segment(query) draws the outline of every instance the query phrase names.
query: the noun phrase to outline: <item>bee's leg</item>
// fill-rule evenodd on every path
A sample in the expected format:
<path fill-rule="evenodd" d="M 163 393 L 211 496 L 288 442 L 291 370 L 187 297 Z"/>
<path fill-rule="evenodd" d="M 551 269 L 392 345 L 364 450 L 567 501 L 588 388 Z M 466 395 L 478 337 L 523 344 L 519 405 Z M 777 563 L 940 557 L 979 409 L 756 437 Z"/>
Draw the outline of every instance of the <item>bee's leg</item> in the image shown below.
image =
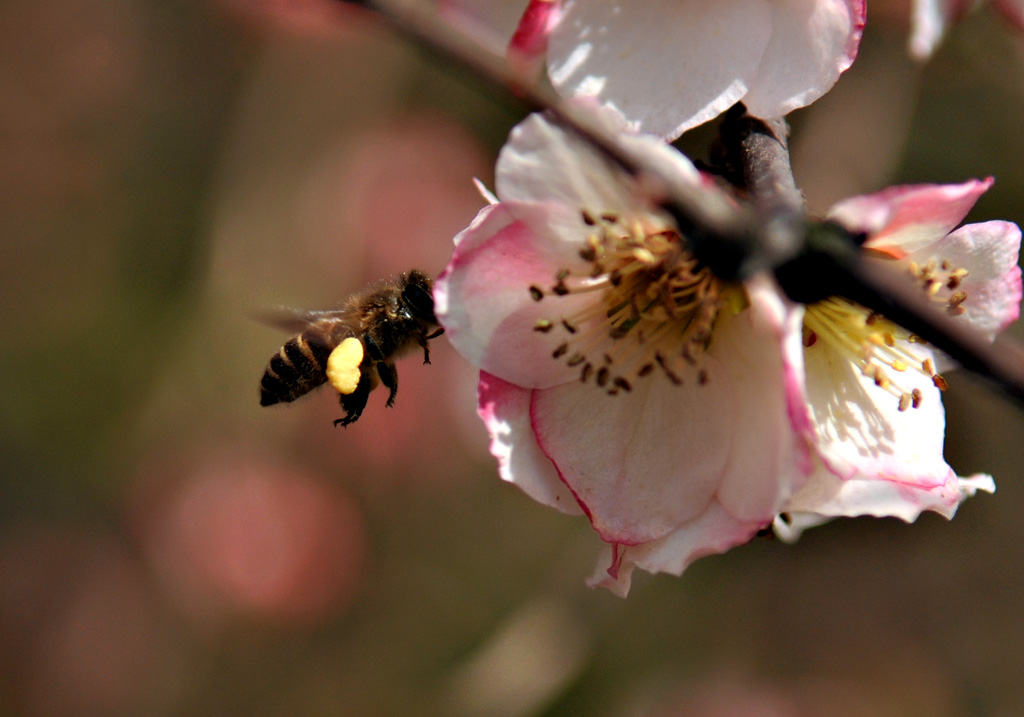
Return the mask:
<path fill-rule="evenodd" d="M 384 360 L 384 355 L 377 343 L 369 332 L 362 335 L 362 340 L 367 352 L 372 359 L 379 362 Z"/>
<path fill-rule="evenodd" d="M 392 407 L 394 403 L 397 392 L 398 379 L 396 365 L 383 362 L 377 362 L 376 367 L 382 384 L 389 389 L 389 396 L 386 405 L 388 407 Z"/>
<path fill-rule="evenodd" d="M 339 394 L 340 403 L 346 414 L 343 418 L 334 421 L 335 428 L 339 425 L 346 426 L 354 422 L 359 418 L 367 403 L 369 395 L 374 385 L 371 378 L 371 371 L 364 365 L 356 388 L 351 394 Z"/>
<path fill-rule="evenodd" d="M 422 331 L 416 333 L 417 344 L 424 350 L 424 364 L 430 364 L 429 351 L 427 340 L 429 337 Z"/>
<path fill-rule="evenodd" d="M 419 333 L 417 337 L 418 343 L 424 350 L 424 364 L 430 364 L 429 354 L 428 341 L 439 336 L 444 333 L 444 327 L 440 327 L 436 330 L 428 335 L 424 333 Z"/>

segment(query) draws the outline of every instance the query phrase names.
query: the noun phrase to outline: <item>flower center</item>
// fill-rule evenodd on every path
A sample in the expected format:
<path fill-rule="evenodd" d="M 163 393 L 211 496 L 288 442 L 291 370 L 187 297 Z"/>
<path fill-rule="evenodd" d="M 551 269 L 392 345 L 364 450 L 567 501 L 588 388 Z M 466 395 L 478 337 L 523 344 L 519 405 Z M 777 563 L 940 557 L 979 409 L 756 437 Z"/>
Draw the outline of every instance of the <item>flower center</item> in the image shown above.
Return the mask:
<path fill-rule="evenodd" d="M 913 372 L 929 377 L 940 390 L 948 388 L 945 379 L 936 372 L 933 360 L 917 349 L 924 341 L 880 315 L 844 298 L 833 297 L 806 307 L 803 328 L 803 342 L 806 350 L 810 350 L 820 339 L 853 363 L 878 386 L 897 397 L 899 411 L 920 407 L 924 395 L 919 388 L 911 388 L 906 377 Z M 943 305 L 948 313 L 955 316 L 965 313 L 963 305 L 968 295 L 960 289 L 961 282 L 967 275 L 967 270 L 953 267 L 950 263 L 933 261 L 922 267 L 912 262 L 907 265 L 908 270 L 932 300 Z"/>
<path fill-rule="evenodd" d="M 538 320 L 534 330 L 545 333 L 555 330 L 563 332 L 565 340 L 553 351 L 553 357 L 579 369 L 581 382 L 593 382 L 612 395 L 632 389 L 633 382 L 658 370 L 676 385 L 681 384 L 687 367 L 695 369 L 698 382 L 705 383 L 708 374 L 698 366 L 700 356 L 707 349 L 724 290 L 723 284 L 687 252 L 677 231 L 661 222 L 625 219 L 614 213 L 594 215 L 585 210 L 580 214 L 588 233 L 580 255 L 588 267 L 574 272 L 562 268 L 548 289 L 530 286 L 531 297 L 540 302 L 548 293 L 563 296 L 594 292 L 594 302 L 557 323 L 547 319 Z"/>
<path fill-rule="evenodd" d="M 935 259 L 922 266 L 910 261 L 908 268 L 911 274 L 920 284 L 922 288 L 933 301 L 945 305 L 945 310 L 952 316 L 957 316 L 966 312 L 962 305 L 968 298 L 967 293 L 960 289 L 961 281 L 970 273 L 965 268 L 953 266 L 951 262 L 944 260 L 940 262 Z"/>

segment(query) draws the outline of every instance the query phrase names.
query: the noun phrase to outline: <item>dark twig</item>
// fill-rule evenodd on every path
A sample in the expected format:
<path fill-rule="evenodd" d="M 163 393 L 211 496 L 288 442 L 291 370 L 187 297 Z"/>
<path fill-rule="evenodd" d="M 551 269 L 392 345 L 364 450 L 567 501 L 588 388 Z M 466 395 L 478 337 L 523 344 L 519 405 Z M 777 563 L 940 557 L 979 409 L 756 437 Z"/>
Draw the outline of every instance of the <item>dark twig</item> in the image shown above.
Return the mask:
<path fill-rule="evenodd" d="M 748 115 L 743 104 L 737 104 L 726 113 L 720 126 L 718 138 L 712 148 L 712 162 L 733 185 L 747 192 L 760 223 L 757 240 L 763 253 L 770 259 L 769 270 L 773 270 L 798 255 L 804 246 L 805 218 L 803 197 L 794 180 L 787 143 L 788 127 L 784 119 L 767 121 Z"/>

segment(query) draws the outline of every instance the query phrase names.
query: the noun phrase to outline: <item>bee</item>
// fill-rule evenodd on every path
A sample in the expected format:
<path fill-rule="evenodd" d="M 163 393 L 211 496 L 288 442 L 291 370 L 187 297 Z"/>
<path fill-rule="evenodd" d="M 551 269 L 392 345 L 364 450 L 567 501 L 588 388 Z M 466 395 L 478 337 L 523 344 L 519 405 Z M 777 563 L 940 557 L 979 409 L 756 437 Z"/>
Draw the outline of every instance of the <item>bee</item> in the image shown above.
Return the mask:
<path fill-rule="evenodd" d="M 348 426 L 359 418 L 367 403 L 369 395 L 380 383 L 389 389 L 388 408 L 394 404 L 398 386 L 398 378 L 394 360 L 417 347 L 423 348 L 424 364 L 430 364 L 428 341 L 444 333 L 434 314 L 431 277 L 415 269 L 350 297 L 341 309 L 300 313 L 301 332 L 287 341 L 271 359 L 261 379 L 260 404 L 264 406 L 293 401 L 328 381 L 338 392 L 344 416 L 334 421 L 334 425 Z"/>

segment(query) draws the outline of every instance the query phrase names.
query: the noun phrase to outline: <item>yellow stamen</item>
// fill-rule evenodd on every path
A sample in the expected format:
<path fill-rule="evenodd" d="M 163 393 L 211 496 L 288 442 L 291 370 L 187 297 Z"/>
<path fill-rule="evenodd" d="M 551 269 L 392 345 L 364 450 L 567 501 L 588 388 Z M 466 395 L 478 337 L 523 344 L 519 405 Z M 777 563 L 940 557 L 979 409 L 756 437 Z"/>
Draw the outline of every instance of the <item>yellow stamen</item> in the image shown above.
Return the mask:
<path fill-rule="evenodd" d="M 620 217 L 617 213 L 583 210 L 580 215 L 587 237 L 578 254 L 589 266 L 583 269 L 557 271 L 552 286 L 532 286 L 529 291 L 535 300 L 551 300 L 561 296 L 598 292 L 602 295 L 572 314 L 541 319 L 534 327 L 538 332 L 565 329 L 564 340 L 552 353 L 553 357 L 579 369 L 582 382 L 593 381 L 610 394 L 631 391 L 636 380 L 652 374 L 656 367 L 673 383 L 680 383 L 709 343 L 720 306 L 726 301 L 734 312 L 747 307 L 743 291 L 728 289 L 686 251 L 682 237 L 665 221 L 652 216 Z"/>
<path fill-rule="evenodd" d="M 834 297 L 805 308 L 803 344 L 810 351 L 820 339 L 849 360 L 877 385 L 897 397 L 899 411 L 920 407 L 924 397 L 920 389 L 906 387 L 905 379 L 895 380 L 887 370 L 900 374 L 919 373 L 929 377 L 934 385 L 943 391 L 948 387 L 945 379 L 935 372 L 934 362 L 929 358 L 922 356 L 915 347 L 924 343 L 919 337 L 904 330 L 882 316 L 842 298 Z M 968 273 L 966 269 L 956 267 L 948 260 L 930 260 L 923 266 L 908 261 L 906 267 L 928 297 L 945 306 L 947 313 L 958 316 L 967 310 L 962 306 L 968 299 L 968 294 L 959 288 Z"/>

